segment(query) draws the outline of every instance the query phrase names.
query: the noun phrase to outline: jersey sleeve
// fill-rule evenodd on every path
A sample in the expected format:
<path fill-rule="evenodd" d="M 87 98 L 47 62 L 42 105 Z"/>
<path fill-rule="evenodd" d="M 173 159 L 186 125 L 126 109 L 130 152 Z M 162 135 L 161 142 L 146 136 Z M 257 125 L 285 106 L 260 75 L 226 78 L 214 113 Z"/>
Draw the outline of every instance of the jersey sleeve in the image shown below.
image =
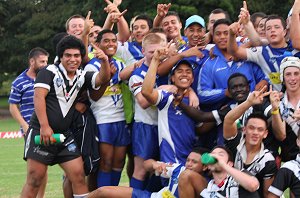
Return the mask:
<path fill-rule="evenodd" d="M 261 56 L 262 52 L 262 47 L 252 47 L 250 48 L 246 48 L 247 57 L 247 61 L 250 61 L 255 63 L 259 65 L 259 57 Z"/>
<path fill-rule="evenodd" d="M 276 175 L 274 180 L 272 184 L 269 188 L 268 191 L 280 197 L 288 187 L 292 187 L 291 186 L 294 176 L 293 172 L 290 169 L 286 168 L 282 167 L 284 168 L 280 168 Z"/>
<path fill-rule="evenodd" d="M 48 90 L 49 91 L 50 91 L 51 85 L 53 82 L 53 78 L 54 76 L 52 72 L 48 70 L 46 69 L 48 68 L 43 68 L 43 69 L 39 71 L 35 80 L 35 83 L 34 88 L 44 88 Z"/>
<path fill-rule="evenodd" d="M 161 110 L 165 107 L 171 102 L 173 98 L 169 98 L 174 96 L 170 94 L 172 93 L 167 92 L 163 90 L 158 90 L 158 98 L 156 104 L 155 104 L 159 110 Z"/>
<path fill-rule="evenodd" d="M 13 82 L 11 88 L 10 94 L 8 102 L 11 104 L 20 104 L 22 95 L 22 93 L 19 87 L 18 86 L 17 84 L 16 86 L 16 82 Z"/>
<path fill-rule="evenodd" d="M 129 80 L 129 88 L 130 90 L 133 94 L 135 96 L 139 93 L 141 92 L 142 86 L 144 79 L 139 76 L 135 75 L 132 75 Z"/>
<path fill-rule="evenodd" d="M 227 148 L 232 152 L 233 156 L 234 160 L 235 159 L 237 152 L 237 147 L 239 144 L 242 136 L 242 132 L 240 129 L 237 134 L 234 138 L 228 140 L 224 139 L 224 143 Z"/>

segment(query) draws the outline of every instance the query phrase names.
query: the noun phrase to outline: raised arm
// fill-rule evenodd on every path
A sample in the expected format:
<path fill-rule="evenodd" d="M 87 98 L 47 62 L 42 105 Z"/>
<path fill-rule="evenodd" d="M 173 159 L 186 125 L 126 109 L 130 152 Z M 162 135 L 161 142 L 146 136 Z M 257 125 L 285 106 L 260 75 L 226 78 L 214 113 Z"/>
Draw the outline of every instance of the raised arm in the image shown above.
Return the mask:
<path fill-rule="evenodd" d="M 232 23 L 229 27 L 229 37 L 227 45 L 227 49 L 230 54 L 239 59 L 247 59 L 247 55 L 246 48 L 240 46 L 240 47 L 238 46 L 236 41 L 236 37 L 239 27 L 239 23 L 235 22 L 236 23 Z"/>
<path fill-rule="evenodd" d="M 88 44 L 89 46 L 88 37 L 89 33 L 91 28 L 93 27 L 94 23 L 93 19 L 90 18 L 91 14 L 91 11 L 88 11 L 88 13 L 85 19 L 84 26 L 84 30 L 82 36 L 82 40 L 84 44 L 86 51 L 87 52 L 84 58 L 83 57 L 83 62 L 86 63 L 90 62 L 89 61 L 88 52 Z"/>
<path fill-rule="evenodd" d="M 110 64 L 107 56 L 100 48 L 93 44 L 92 45 L 94 49 L 94 51 L 95 57 L 96 57 L 102 61 L 101 64 L 101 68 L 99 72 L 96 77 L 95 82 L 95 86 L 98 87 L 107 83 L 110 79 Z"/>
<path fill-rule="evenodd" d="M 157 7 L 157 13 L 153 21 L 153 25 L 154 29 L 156 27 L 160 27 L 162 20 L 166 15 L 168 13 L 170 6 L 171 8 L 171 3 L 167 4 L 158 4 Z"/>
<path fill-rule="evenodd" d="M 292 44 L 295 49 L 300 50 L 300 33 L 299 35 L 300 29 L 300 0 L 295 0 L 292 10 L 291 22 L 290 29 L 290 39 L 292 40 Z"/>

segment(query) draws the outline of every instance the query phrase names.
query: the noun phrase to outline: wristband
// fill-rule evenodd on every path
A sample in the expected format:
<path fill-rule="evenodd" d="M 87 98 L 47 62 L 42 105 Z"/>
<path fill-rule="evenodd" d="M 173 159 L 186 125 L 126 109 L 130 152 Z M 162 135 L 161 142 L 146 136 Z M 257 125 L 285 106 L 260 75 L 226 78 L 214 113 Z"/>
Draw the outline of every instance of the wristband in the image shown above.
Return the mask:
<path fill-rule="evenodd" d="M 275 115 L 279 114 L 279 109 L 275 109 L 277 110 L 271 111 L 272 116 L 273 115 Z"/>

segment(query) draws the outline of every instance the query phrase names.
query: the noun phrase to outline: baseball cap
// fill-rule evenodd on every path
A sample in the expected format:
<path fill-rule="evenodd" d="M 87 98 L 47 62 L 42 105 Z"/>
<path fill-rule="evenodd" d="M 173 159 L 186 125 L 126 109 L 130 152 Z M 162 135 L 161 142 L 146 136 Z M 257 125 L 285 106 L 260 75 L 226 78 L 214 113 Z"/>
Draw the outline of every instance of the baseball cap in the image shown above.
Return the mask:
<path fill-rule="evenodd" d="M 171 71 L 171 75 L 173 75 L 175 71 L 181 64 L 185 64 L 189 66 L 193 69 L 194 69 L 194 65 L 189 61 L 185 59 L 182 59 L 178 61 L 173 67 Z"/>
<path fill-rule="evenodd" d="M 298 57 L 290 56 L 289 57 L 285 57 L 281 62 L 280 67 L 280 79 L 282 83 L 283 81 L 283 76 L 284 70 L 288 67 L 296 67 L 300 69 L 300 59 Z"/>
<path fill-rule="evenodd" d="M 197 23 L 203 27 L 205 28 L 205 22 L 203 18 L 201 16 L 197 15 L 193 15 L 191 16 L 187 19 L 185 23 L 185 27 L 184 29 L 188 28 L 191 24 L 196 23 Z"/>

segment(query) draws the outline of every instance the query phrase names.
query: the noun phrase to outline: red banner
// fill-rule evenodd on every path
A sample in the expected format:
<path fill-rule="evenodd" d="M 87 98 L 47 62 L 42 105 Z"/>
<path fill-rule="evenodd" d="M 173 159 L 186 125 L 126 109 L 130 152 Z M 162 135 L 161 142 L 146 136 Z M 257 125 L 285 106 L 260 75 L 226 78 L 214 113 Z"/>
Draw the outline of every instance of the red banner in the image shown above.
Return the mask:
<path fill-rule="evenodd" d="M 0 132 L 0 140 L 1 138 L 5 139 L 3 138 L 7 139 L 20 138 L 24 137 L 23 136 L 22 133 L 19 131 L 11 131 L 9 132 Z"/>

